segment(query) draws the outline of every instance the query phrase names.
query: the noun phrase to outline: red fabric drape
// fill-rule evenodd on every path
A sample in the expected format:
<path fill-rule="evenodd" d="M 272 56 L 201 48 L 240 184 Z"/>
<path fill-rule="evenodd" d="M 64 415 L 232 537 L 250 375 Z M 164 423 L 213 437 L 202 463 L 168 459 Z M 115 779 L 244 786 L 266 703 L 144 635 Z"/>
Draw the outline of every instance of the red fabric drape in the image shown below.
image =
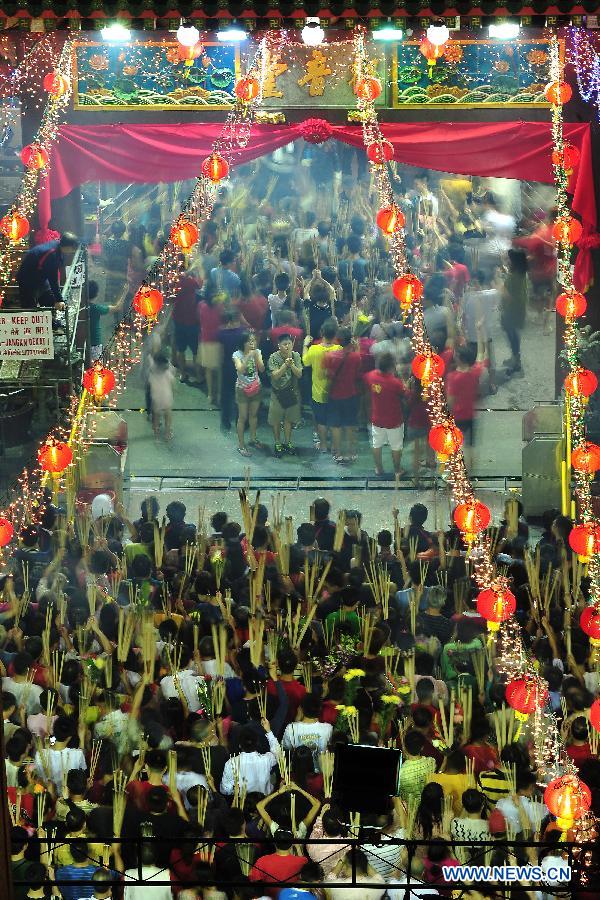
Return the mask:
<path fill-rule="evenodd" d="M 50 200 L 64 196 L 80 184 L 91 181 L 102 181 L 147 183 L 182 180 L 198 176 L 201 159 L 210 153 L 213 143 L 222 133 L 222 124 L 183 123 L 179 124 L 161 124 L 67 125 L 62 127 L 52 153 L 50 171 L 41 191 L 39 210 L 41 224 L 46 226 L 50 216 Z M 394 145 L 394 158 L 399 162 L 418 167 L 459 174 L 500 177 L 551 183 L 553 179 L 551 162 L 552 140 L 550 124 L 534 122 L 500 122 L 496 123 L 382 123 L 382 134 Z M 573 208 L 584 224 L 584 239 L 576 264 L 576 276 L 581 287 L 591 274 L 590 236 L 596 230 L 597 218 L 594 191 L 589 124 L 565 124 L 565 137 L 580 149 L 581 159 L 571 179 Z M 248 144 L 231 155 L 233 165 L 249 161 L 306 135 L 305 122 L 289 125 L 254 125 Z M 358 148 L 363 147 L 362 130 L 358 125 L 322 125 L 330 136 Z"/>

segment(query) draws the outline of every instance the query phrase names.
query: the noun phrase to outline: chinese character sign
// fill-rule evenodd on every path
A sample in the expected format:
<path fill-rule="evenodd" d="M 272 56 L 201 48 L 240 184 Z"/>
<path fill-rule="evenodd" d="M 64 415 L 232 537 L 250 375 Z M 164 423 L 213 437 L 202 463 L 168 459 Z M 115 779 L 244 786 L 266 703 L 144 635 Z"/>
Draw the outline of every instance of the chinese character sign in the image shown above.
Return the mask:
<path fill-rule="evenodd" d="M 54 353 L 52 326 L 52 314 L 50 310 L 38 310 L 34 311 L 0 312 L 0 359 L 26 360 L 37 359 L 54 359 Z"/>

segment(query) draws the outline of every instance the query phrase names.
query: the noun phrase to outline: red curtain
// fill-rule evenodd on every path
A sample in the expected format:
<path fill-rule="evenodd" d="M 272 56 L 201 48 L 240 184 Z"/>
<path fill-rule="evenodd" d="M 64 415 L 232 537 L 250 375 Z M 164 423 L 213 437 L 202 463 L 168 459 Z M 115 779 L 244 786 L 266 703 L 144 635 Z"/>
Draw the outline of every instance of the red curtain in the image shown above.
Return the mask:
<path fill-rule="evenodd" d="M 159 124 L 67 125 L 62 127 L 53 151 L 48 178 L 44 181 L 40 197 L 39 213 L 42 226 L 47 225 L 50 215 L 50 200 L 64 196 L 80 184 L 92 181 L 153 183 L 188 179 L 198 175 L 200 161 L 211 152 L 213 143 L 222 133 L 222 124 L 183 123 L 179 124 Z M 553 179 L 551 161 L 552 137 L 549 123 L 527 122 L 500 122 L 496 123 L 382 123 L 382 134 L 393 144 L 395 160 L 416 167 L 459 174 L 500 177 L 551 183 Z M 357 148 L 363 148 L 362 129 L 357 125 L 331 125 L 323 120 L 311 120 L 289 125 L 254 125 L 247 145 L 232 153 L 230 161 L 233 165 L 249 161 L 302 137 L 316 142 L 333 137 Z M 591 280 L 591 256 L 588 244 L 592 246 L 597 219 L 595 201 L 589 124 L 565 124 L 565 137 L 580 149 L 581 159 L 572 178 L 573 208 L 584 224 L 584 240 L 578 256 L 576 268 L 579 284 Z"/>

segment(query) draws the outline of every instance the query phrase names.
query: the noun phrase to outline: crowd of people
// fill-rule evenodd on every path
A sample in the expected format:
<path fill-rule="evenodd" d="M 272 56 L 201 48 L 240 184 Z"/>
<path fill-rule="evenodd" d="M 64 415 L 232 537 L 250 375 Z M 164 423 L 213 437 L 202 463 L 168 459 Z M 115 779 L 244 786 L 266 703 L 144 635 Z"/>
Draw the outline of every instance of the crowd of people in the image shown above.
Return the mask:
<path fill-rule="evenodd" d="M 148 409 L 154 409 L 154 434 L 172 440 L 171 412 L 176 379 L 205 389 L 209 408 L 219 411 L 222 432 L 236 431 L 238 452 L 244 457 L 269 452 L 276 457 L 306 453 L 310 447 L 347 467 L 355 463 L 362 432 L 369 432 L 376 474 L 408 471 L 417 482 L 436 466 L 425 441 L 428 427 L 426 407 L 411 369 L 410 320 L 405 321 L 390 288 L 394 277 L 386 238 L 375 224 L 375 197 L 354 151 L 314 149 L 312 165 L 271 178 L 247 165 L 232 178 L 201 230 L 199 245 L 189 257 L 165 322 L 148 342 L 145 370 Z M 472 457 L 478 399 L 509 378 L 522 377 L 521 336 L 528 315 L 549 328 L 556 266 L 550 215 L 519 197 L 506 198 L 467 178 L 435 175 L 397 166 L 394 177 L 395 199 L 405 215 L 408 264 L 424 283 L 423 308 L 430 341 L 443 360 L 450 408 L 465 433 L 468 454 Z M 125 224 L 117 219 L 104 246 L 107 303 L 111 304 L 122 289 L 130 300 L 146 267 L 155 257 L 168 235 L 161 225 L 160 206 L 156 203 L 147 228 L 136 223 L 125 238 Z M 496 362 L 494 340 L 503 329 L 510 352 L 503 364 Z M 256 433 L 264 412 L 272 433 L 273 449 Z M 410 444 L 412 460 L 403 466 L 403 452 Z M 382 452 L 387 445 L 392 453 L 391 465 Z"/>
<path fill-rule="evenodd" d="M 457 530 L 429 531 L 428 508 L 416 502 L 404 523 L 394 508 L 387 529 L 368 534 L 359 509 L 332 511 L 326 498 L 316 498 L 295 528 L 274 497 L 271 510 L 242 490 L 238 522 L 221 511 L 209 518 L 173 501 L 162 511 L 157 497 L 147 497 L 134 521 L 109 495 L 100 495 L 70 523 L 48 490 L 0 578 L 0 661 L 7 798 L 12 820 L 11 843 L 15 900 L 46 898 L 113 900 L 247 900 L 267 896 L 283 900 L 449 896 L 453 888 L 447 870 L 464 862 L 536 863 L 545 875 L 538 884 L 515 882 L 511 898 L 564 896 L 553 872 L 566 863 L 562 829 L 542 802 L 546 773 L 535 768 L 533 725 L 516 721 L 505 701 L 506 679 L 476 608 L 472 564 Z M 589 579 L 569 547 L 570 520 L 549 511 L 536 541 L 515 501 L 508 501 L 505 517 L 493 533 L 494 556 L 511 582 L 524 641 L 549 685 L 549 706 L 557 716 L 568 753 L 591 792 L 592 813 L 600 813 L 600 760 L 588 716 L 598 689 L 597 651 L 576 623 L 589 594 Z M 335 752 L 351 744 L 401 750 L 396 796 L 386 797 L 377 813 L 353 810 L 353 788 L 335 782 Z M 493 882 L 466 885 L 470 898 L 496 897 Z M 272 365 L 275 379 L 287 363 Z"/>

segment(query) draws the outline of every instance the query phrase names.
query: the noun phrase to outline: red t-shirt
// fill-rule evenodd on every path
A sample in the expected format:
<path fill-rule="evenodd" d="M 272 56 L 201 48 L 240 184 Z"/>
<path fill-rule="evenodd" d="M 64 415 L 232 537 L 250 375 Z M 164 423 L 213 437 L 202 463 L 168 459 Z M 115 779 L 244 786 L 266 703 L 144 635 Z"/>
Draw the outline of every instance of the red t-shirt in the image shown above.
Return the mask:
<path fill-rule="evenodd" d="M 457 422 L 473 420 L 474 416 L 480 378 L 482 371 L 482 366 L 476 363 L 467 371 L 456 370 L 449 372 L 446 380 L 447 394 L 450 401 L 453 415 Z"/>
<path fill-rule="evenodd" d="M 361 354 L 357 351 L 350 351 L 346 354 L 342 351 L 335 351 L 323 357 L 323 364 L 329 375 L 329 399 L 334 400 L 342 400 L 357 396 L 361 379 L 362 365 Z"/>
<path fill-rule="evenodd" d="M 286 720 L 287 723 L 294 721 L 296 717 L 297 711 L 302 700 L 306 694 L 306 689 L 301 683 L 294 679 L 290 681 L 284 680 L 280 681 L 288 698 L 289 705 Z M 277 696 L 277 690 L 273 681 L 269 680 L 267 684 L 268 693 L 273 696 Z"/>
<path fill-rule="evenodd" d="M 222 320 L 222 311 L 220 306 L 214 305 L 212 306 L 203 301 L 197 306 L 197 315 L 201 330 L 200 339 L 201 343 L 208 342 L 217 342 L 218 338 L 218 332 L 221 326 Z"/>
<path fill-rule="evenodd" d="M 279 336 L 283 334 L 289 334 L 293 341 L 293 349 L 297 350 L 301 353 L 301 350 L 304 333 L 302 329 L 297 327 L 283 325 L 274 328 L 269 331 L 269 337 L 274 350 L 277 349 Z"/>
<path fill-rule="evenodd" d="M 126 792 L 138 809 L 145 813 L 148 813 L 147 797 L 149 793 L 155 786 L 148 781 L 134 780 L 129 782 L 126 788 Z M 172 811 L 176 808 L 169 794 L 169 799 L 168 810 Z M 164 785 L 159 785 L 165 790 L 168 794 L 168 788 Z"/>
<path fill-rule="evenodd" d="M 368 386 L 371 399 L 371 423 L 377 427 L 390 429 L 400 427 L 403 422 L 403 413 L 401 401 L 409 395 L 401 379 L 390 373 L 385 374 L 376 369 L 365 374 L 363 378 Z"/>
<path fill-rule="evenodd" d="M 483 742 L 483 745 L 468 745 L 464 747 L 464 754 L 474 761 L 474 774 L 477 775 L 486 770 L 490 770 L 500 766 L 500 760 L 496 749 L 489 744 Z"/>
<path fill-rule="evenodd" d="M 339 714 L 336 707 L 340 705 L 338 701 L 334 701 L 327 699 L 323 701 L 320 719 L 321 722 L 335 725 Z"/>
<path fill-rule="evenodd" d="M 172 314 L 172 318 L 175 323 L 186 326 L 192 326 L 197 324 L 197 301 L 196 292 L 200 286 L 200 282 L 191 276 L 183 273 L 180 277 L 177 292 L 174 298 Z"/>
<path fill-rule="evenodd" d="M 240 310 L 244 318 L 253 329 L 259 331 L 263 329 L 265 323 L 265 319 L 269 308 L 267 298 L 261 294 L 255 294 L 246 301 L 240 304 Z"/>
<path fill-rule="evenodd" d="M 462 296 L 466 285 L 470 282 L 470 274 L 468 268 L 463 264 L 455 262 L 444 274 L 450 288 L 457 298 Z"/>
<path fill-rule="evenodd" d="M 578 768 L 579 765 L 588 759 L 592 758 L 592 754 L 589 743 L 587 742 L 582 745 L 571 745 L 566 747 L 566 752 Z"/>
<path fill-rule="evenodd" d="M 275 853 L 263 856 L 258 859 L 250 871 L 249 878 L 251 882 L 261 881 L 285 884 L 286 881 L 295 881 L 303 866 L 309 861 L 305 856 L 281 855 Z"/>

